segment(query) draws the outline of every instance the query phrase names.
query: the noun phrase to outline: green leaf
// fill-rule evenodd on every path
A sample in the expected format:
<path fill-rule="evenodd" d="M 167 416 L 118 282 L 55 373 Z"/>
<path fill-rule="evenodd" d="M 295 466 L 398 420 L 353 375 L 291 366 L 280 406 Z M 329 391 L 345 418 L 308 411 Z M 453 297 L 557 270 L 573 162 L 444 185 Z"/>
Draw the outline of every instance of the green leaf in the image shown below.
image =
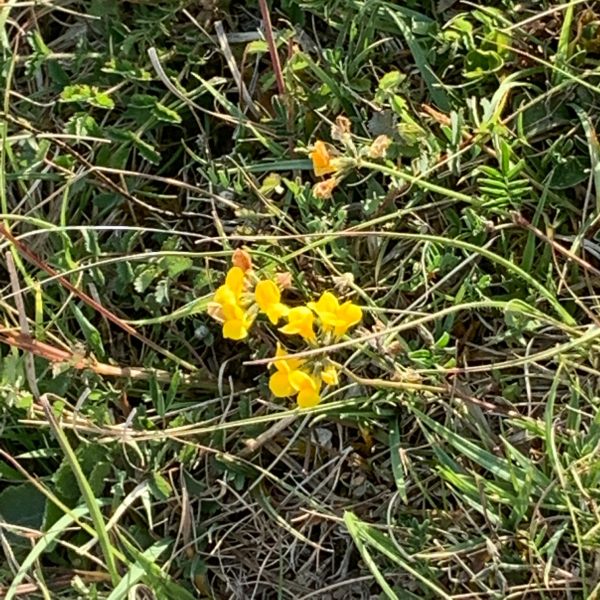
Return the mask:
<path fill-rule="evenodd" d="M 85 316 L 76 304 L 72 304 L 71 308 L 80 326 L 86 340 L 90 348 L 97 357 L 105 357 L 105 351 L 103 345 L 101 336 L 98 330 Z"/>
<path fill-rule="evenodd" d="M 389 9 L 388 13 L 396 24 L 410 49 L 419 72 L 423 78 L 428 88 L 433 100 L 440 110 L 447 112 L 451 111 L 451 105 L 450 100 L 443 88 L 443 84 L 432 69 L 428 62 L 425 52 L 415 36 L 414 28 L 409 25 L 405 16 L 396 11 Z"/>
<path fill-rule="evenodd" d="M 435 597 L 445 600 L 452 600 L 451 596 L 438 586 L 433 575 L 427 567 L 427 574 L 423 574 L 414 564 L 411 556 L 384 534 L 368 524 L 362 521 L 351 512 L 344 512 L 344 522 L 363 558 L 377 581 L 389 598 L 399 598 L 388 584 L 366 548 L 367 544 L 376 549 L 399 566 L 413 578 L 420 581 L 422 585 L 435 593 Z"/>
<path fill-rule="evenodd" d="M 96 464 L 91 471 L 88 478 L 90 486 L 96 497 L 101 496 L 106 485 L 106 480 L 112 469 L 112 463 L 102 461 Z"/>
<path fill-rule="evenodd" d="M 155 498 L 161 501 L 164 501 L 170 498 L 173 492 L 172 488 L 169 482 L 158 472 L 154 472 L 150 484 L 150 489 Z"/>
<path fill-rule="evenodd" d="M 114 102 L 107 93 L 103 92 L 98 92 L 96 91 L 88 101 L 90 105 L 100 108 L 109 109 L 113 109 L 115 105 Z"/>
<path fill-rule="evenodd" d="M 63 461 L 53 475 L 52 479 L 54 483 L 56 494 L 64 501 L 68 504 L 71 504 L 80 497 L 80 491 L 77 485 L 77 481 L 68 463 Z"/>
<path fill-rule="evenodd" d="M 87 102 L 92 95 L 92 91 L 90 86 L 86 84 L 67 85 L 62 91 L 60 95 L 60 101 L 65 102 Z"/>
<path fill-rule="evenodd" d="M 167 256 L 161 259 L 160 264 L 162 268 L 167 270 L 169 278 L 174 279 L 179 275 L 192 267 L 194 263 L 190 257 L 182 256 Z"/>
<path fill-rule="evenodd" d="M 129 108 L 144 109 L 152 109 L 156 105 L 157 101 L 156 97 L 148 94 L 132 94 L 129 98 L 127 105 Z"/>
<path fill-rule="evenodd" d="M 480 78 L 496 72 L 502 68 L 504 64 L 502 57 L 496 52 L 492 50 L 487 50 L 475 49 L 468 52 L 465 58 L 464 74 L 466 78 L 473 79 Z"/>
<path fill-rule="evenodd" d="M 131 566 L 119 583 L 108 596 L 107 600 L 124 600 L 129 597 L 129 594 L 133 587 L 145 576 L 149 575 L 148 563 L 155 563 L 158 558 L 171 546 L 172 540 L 166 539 L 156 543 L 141 554 Z"/>
<path fill-rule="evenodd" d="M 57 539 L 63 534 L 74 521 L 88 513 L 87 507 L 80 507 L 71 511 L 71 513 L 63 515 L 36 543 L 20 566 L 19 570 L 12 580 L 10 587 L 6 593 L 5 600 L 12 600 L 17 597 L 17 591 L 20 584 L 26 576 L 28 571 L 33 568 L 36 562 L 46 549 L 52 546 Z"/>
<path fill-rule="evenodd" d="M 406 80 L 406 75 L 397 70 L 394 70 L 387 73 L 381 77 L 378 83 L 378 90 L 389 92 L 395 92 L 401 84 L 402 82 Z"/>
<path fill-rule="evenodd" d="M 406 481 L 404 475 L 404 471 L 400 456 L 400 441 L 399 422 L 397 419 L 391 428 L 389 435 L 389 443 L 391 458 L 392 471 L 398 492 L 405 504 L 408 504 L 408 499 L 406 487 Z"/>
<path fill-rule="evenodd" d="M 114 102 L 106 92 L 99 91 L 97 87 L 84 84 L 67 85 L 62 91 L 60 97 L 60 102 L 75 102 L 86 103 L 99 108 L 110 109 L 114 108 Z"/>
<path fill-rule="evenodd" d="M 556 163 L 551 176 L 551 187 L 555 189 L 568 189 L 587 180 L 589 176 L 588 172 L 589 167 L 585 160 L 579 156 L 573 155 L 563 159 L 561 163 Z"/>
<path fill-rule="evenodd" d="M 268 52 L 268 43 L 264 40 L 255 40 L 246 45 L 246 53 L 249 55 L 260 54 L 264 54 Z"/>
<path fill-rule="evenodd" d="M 165 278 L 158 280 L 155 289 L 154 296 L 158 304 L 167 304 L 169 301 L 169 291 L 170 289 L 169 280 Z"/>
<path fill-rule="evenodd" d="M 360 527 L 361 523 L 358 518 L 349 512 L 344 512 L 344 522 L 348 530 L 365 563 L 371 572 L 374 578 L 380 586 L 389 600 L 401 600 L 387 582 L 367 548 L 363 541 L 362 531 Z"/>
<path fill-rule="evenodd" d="M 136 276 L 133 283 L 134 288 L 138 293 L 143 294 L 148 288 L 155 279 L 160 273 L 160 270 L 155 266 L 151 265 L 151 266 L 143 268 Z"/>
<path fill-rule="evenodd" d="M 179 124 L 182 120 L 181 116 L 174 110 L 170 108 L 159 102 L 156 103 L 153 110 L 153 114 L 158 120 L 166 122 Z"/>
<path fill-rule="evenodd" d="M 40 492 L 32 484 L 26 483 L 8 486 L 0 494 L 0 520 L 8 524 L 25 527 L 37 530 L 41 529 L 45 511 L 46 499 L 44 495 Z M 22 539 L 9 533 L 11 542 L 19 543 Z"/>
<path fill-rule="evenodd" d="M 111 543 L 103 516 L 100 510 L 100 505 L 92 490 L 66 434 L 54 415 L 53 410 L 45 397 L 41 396 L 40 401 L 47 420 L 64 454 L 65 458 L 72 470 L 91 517 L 98 539 L 113 585 L 117 586 L 120 579 L 116 559 L 117 552 Z"/>
<path fill-rule="evenodd" d="M 135 148 L 139 151 L 143 158 L 144 158 L 153 164 L 159 164 L 161 160 L 161 156 L 154 146 L 147 142 L 143 140 L 139 135 L 132 132 L 128 132 L 128 138 L 132 141 Z"/>
<path fill-rule="evenodd" d="M 87 136 L 102 137 L 102 131 L 93 116 L 82 112 L 77 112 L 67 122 L 65 128 L 65 132 L 78 136 Z"/>

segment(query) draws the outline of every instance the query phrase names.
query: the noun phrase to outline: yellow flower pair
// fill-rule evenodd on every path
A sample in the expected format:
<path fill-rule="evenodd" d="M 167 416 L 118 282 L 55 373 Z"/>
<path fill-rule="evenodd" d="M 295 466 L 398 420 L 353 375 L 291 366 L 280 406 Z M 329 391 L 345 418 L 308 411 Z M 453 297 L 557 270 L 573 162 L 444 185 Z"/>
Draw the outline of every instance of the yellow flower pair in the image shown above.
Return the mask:
<path fill-rule="evenodd" d="M 330 292 L 324 292 L 317 302 L 310 302 L 305 306 L 301 306 L 290 309 L 288 316 L 288 324 L 279 330 L 283 333 L 289 335 L 298 334 L 304 339 L 310 342 L 316 341 L 316 336 L 314 330 L 315 314 L 316 314 L 323 332 L 333 332 L 336 337 L 342 337 L 349 328 L 357 324 L 362 318 L 362 311 L 360 307 L 348 301 L 340 305 L 338 299 Z"/>
<path fill-rule="evenodd" d="M 296 396 L 297 403 L 300 408 L 309 408 L 318 405 L 321 399 L 320 392 L 322 382 L 335 386 L 338 382 L 338 376 L 335 367 L 331 366 L 327 367 L 318 375 L 302 369 L 305 364 L 301 359 L 289 358 L 281 358 L 287 354 L 279 344 L 275 355 L 279 360 L 272 362 L 275 369 L 269 380 L 269 388 L 276 397 L 285 397 Z"/>
<path fill-rule="evenodd" d="M 216 307 L 212 314 L 223 323 L 223 337 L 228 339 L 239 340 L 247 338 L 251 326 L 256 316 L 257 310 L 265 314 L 273 324 L 277 324 L 280 319 L 288 314 L 289 308 L 281 302 L 281 293 L 276 284 L 271 280 L 260 281 L 256 284 L 253 296 L 245 290 L 248 286 L 247 276 L 248 272 L 237 266 L 233 266 L 228 272 L 224 284 L 218 288 L 212 300 Z"/>

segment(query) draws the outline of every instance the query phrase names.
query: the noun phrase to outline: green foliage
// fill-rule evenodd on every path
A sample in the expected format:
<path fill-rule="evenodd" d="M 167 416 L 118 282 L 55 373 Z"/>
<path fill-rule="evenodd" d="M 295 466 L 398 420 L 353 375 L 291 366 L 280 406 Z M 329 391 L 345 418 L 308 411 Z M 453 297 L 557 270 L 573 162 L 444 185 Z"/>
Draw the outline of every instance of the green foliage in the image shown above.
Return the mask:
<path fill-rule="evenodd" d="M 24 306 L 20 307 L 7 270 L 3 268 L 0 343 L 0 523 L 5 560 L 0 569 L 0 596 L 97 600 L 152 596 L 159 598 L 344 597 L 453 598 L 594 598 L 598 593 L 597 569 L 600 400 L 598 393 L 598 227 L 600 204 L 598 73 L 600 15 L 592 3 L 503 0 L 474 6 L 443 0 L 280 0 L 269 3 L 286 89 L 280 97 L 257 2 L 75 0 L 66 3 L 3 3 L 0 12 L 2 114 L 0 118 L 0 207 L 4 224 L 30 252 L 12 248 Z M 270 395 L 262 359 L 273 356 L 277 333 L 267 331 L 250 346 L 223 340 L 220 325 L 206 313 L 235 249 L 249 250 L 258 273 L 290 278 L 284 301 L 294 306 L 328 288 L 362 306 L 366 318 L 352 340 L 329 352 L 343 363 L 345 385 L 330 390 L 323 404 L 301 415 Z M 328 199 L 318 194 L 309 153 L 316 139 L 331 145 L 350 165 Z M 31 386 L 32 377 L 53 408 L 49 420 Z M 368 155 L 378 135 L 390 140 L 384 156 Z M 352 129 L 345 139 L 333 127 L 342 114 Z M 62 281 L 31 261 L 33 254 L 64 277 Z M 220 20 L 227 39 L 226 53 L 214 29 Z M 29 335 L 22 332 L 21 309 L 28 319 Z M 75 295 L 65 281 L 98 304 Z M 3 257 L 13 246 L 3 237 Z"/>

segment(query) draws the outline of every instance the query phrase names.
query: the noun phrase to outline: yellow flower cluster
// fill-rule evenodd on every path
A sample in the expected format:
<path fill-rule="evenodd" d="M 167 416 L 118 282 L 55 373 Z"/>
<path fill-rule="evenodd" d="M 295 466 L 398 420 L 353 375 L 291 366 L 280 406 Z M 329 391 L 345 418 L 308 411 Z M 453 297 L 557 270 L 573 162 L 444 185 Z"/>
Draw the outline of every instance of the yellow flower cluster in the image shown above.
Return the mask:
<path fill-rule="evenodd" d="M 362 309 L 350 301 L 341 303 L 332 292 L 324 292 L 316 302 L 310 302 L 302 306 L 289 307 L 282 301 L 281 290 L 275 279 L 256 280 L 249 261 L 245 268 L 234 266 L 228 271 L 224 284 L 217 289 L 209 309 L 210 315 L 222 323 L 223 338 L 238 340 L 248 337 L 252 325 L 260 313 L 265 315 L 271 324 L 278 325 L 282 319 L 287 322 L 277 330 L 282 334 L 290 336 L 297 335 L 314 347 L 320 342 L 327 343 L 346 334 L 349 329 L 362 320 Z M 286 358 L 287 352 L 279 342 L 273 362 L 275 370 L 269 379 L 269 388 L 276 397 L 296 397 L 298 405 L 303 408 L 315 406 L 320 402 L 321 385 L 338 385 L 338 372 L 333 364 L 320 362 L 316 364 L 291 357 Z"/>

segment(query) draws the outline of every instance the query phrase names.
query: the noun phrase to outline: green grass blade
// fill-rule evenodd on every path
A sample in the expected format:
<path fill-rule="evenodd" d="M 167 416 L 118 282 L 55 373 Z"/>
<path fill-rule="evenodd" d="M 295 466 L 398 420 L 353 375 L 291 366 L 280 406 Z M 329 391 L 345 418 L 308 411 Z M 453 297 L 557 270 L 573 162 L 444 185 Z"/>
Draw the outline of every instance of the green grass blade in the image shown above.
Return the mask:
<path fill-rule="evenodd" d="M 570 47 L 572 23 L 573 25 L 574 10 L 576 2 L 572 0 L 565 11 L 561 28 L 555 60 L 556 65 L 560 67 L 565 68 L 571 54 Z M 559 84 L 564 78 L 564 74 L 560 71 L 554 71 L 554 84 Z"/>
<path fill-rule="evenodd" d="M 385 579 L 363 541 L 363 537 L 360 527 L 361 523 L 357 517 L 350 512 L 344 512 L 344 522 L 355 544 L 371 573 L 386 595 L 389 600 L 400 600 L 399 597 L 389 585 Z"/>
<path fill-rule="evenodd" d="M 81 493 L 88 508 L 104 557 L 113 585 L 118 585 L 120 578 L 117 568 L 115 557 L 115 553 L 107 533 L 105 521 L 99 508 L 98 502 L 71 446 L 67 437 L 53 413 L 47 398 L 43 395 L 40 399 L 47 419 L 55 435 L 78 484 Z"/>
<path fill-rule="evenodd" d="M 443 88 L 443 84 L 435 74 L 428 62 L 425 53 L 417 40 L 408 24 L 400 14 L 395 10 L 389 9 L 388 14 L 397 25 L 411 51 L 416 65 L 428 88 L 432 98 L 439 109 L 445 112 L 450 112 L 451 108 L 451 103 L 449 98 Z"/>
<path fill-rule="evenodd" d="M 134 562 L 108 597 L 107 600 L 125 600 L 131 588 L 141 580 L 148 572 L 147 563 L 155 564 L 156 560 L 168 549 L 171 544 L 171 540 L 163 540 L 156 543 L 142 553 L 143 560 L 139 558 Z"/>
<path fill-rule="evenodd" d="M 21 564 L 19 569 L 13 579 L 9 588 L 6 593 L 5 600 L 12 600 L 16 597 L 19 586 L 27 574 L 29 570 L 35 566 L 36 562 L 47 548 L 55 542 L 61 534 L 67 530 L 76 520 L 86 515 L 89 511 L 87 507 L 79 507 L 71 510 L 71 514 L 65 514 L 53 524 L 47 532 L 39 539 Z"/>

